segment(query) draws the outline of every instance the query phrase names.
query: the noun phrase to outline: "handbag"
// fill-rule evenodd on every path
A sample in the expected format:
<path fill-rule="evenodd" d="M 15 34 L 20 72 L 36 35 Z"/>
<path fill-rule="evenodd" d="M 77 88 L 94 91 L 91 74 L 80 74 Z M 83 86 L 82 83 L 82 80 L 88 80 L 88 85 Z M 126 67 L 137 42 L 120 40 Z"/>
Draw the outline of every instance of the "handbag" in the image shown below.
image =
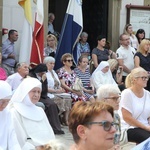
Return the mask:
<path fill-rule="evenodd" d="M 81 79 L 78 78 L 78 76 L 75 80 L 75 82 L 72 87 L 73 90 L 78 91 L 83 91 L 82 87 L 83 89 L 83 85 Z"/>
<path fill-rule="evenodd" d="M 127 132 L 128 129 L 123 130 L 121 131 L 120 142 L 119 143 L 121 146 L 127 144 L 128 143 L 128 139 Z"/>

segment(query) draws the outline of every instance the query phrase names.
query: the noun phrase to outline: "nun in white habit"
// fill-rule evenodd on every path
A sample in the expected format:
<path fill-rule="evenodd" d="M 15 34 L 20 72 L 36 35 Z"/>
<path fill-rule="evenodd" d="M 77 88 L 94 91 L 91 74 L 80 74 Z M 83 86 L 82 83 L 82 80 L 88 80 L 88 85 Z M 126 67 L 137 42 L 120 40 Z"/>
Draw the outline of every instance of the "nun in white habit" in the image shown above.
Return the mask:
<path fill-rule="evenodd" d="M 97 91 L 99 87 L 103 86 L 101 85 L 110 84 L 115 84 L 117 87 L 117 84 L 113 78 L 112 74 L 109 67 L 109 63 L 106 61 L 101 61 L 101 62 L 93 73 L 92 76 L 92 82 Z"/>
<path fill-rule="evenodd" d="M 38 146 L 46 144 L 51 140 L 56 138 L 55 137 L 54 133 L 42 108 L 36 106 L 35 103 L 39 102 L 41 91 L 41 83 L 38 79 L 32 78 L 28 78 L 24 79 L 17 89 L 16 90 L 12 97 L 10 106 L 9 107 L 13 117 L 14 125 L 18 140 L 22 150 L 29 150 L 33 149 L 33 150 Z"/>
<path fill-rule="evenodd" d="M 6 107 L 9 101 L 12 94 L 11 88 L 9 84 L 5 81 L 0 80 L 0 150 L 21 150 L 20 146 L 17 139 L 15 131 L 13 125 L 11 115 L 7 108 Z"/>

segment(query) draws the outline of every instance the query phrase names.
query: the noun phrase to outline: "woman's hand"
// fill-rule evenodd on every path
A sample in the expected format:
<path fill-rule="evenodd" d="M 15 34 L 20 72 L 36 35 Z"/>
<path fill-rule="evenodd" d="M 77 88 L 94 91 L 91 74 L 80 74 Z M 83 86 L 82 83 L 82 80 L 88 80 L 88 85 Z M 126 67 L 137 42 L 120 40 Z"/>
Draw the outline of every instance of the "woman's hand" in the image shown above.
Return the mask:
<path fill-rule="evenodd" d="M 43 145 L 41 146 L 36 146 L 36 150 L 45 150 L 44 146 Z"/>
<path fill-rule="evenodd" d="M 71 91 L 79 96 L 83 96 L 83 95 L 82 91 L 77 91 L 73 90 Z"/>

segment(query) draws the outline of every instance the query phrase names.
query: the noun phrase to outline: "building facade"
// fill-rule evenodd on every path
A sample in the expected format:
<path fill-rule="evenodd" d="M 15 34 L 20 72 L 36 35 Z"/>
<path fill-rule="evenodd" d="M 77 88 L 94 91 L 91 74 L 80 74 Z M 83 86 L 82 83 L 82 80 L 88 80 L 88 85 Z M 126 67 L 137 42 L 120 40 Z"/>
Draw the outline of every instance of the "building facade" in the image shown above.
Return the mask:
<path fill-rule="evenodd" d="M 119 45 L 118 44 L 119 35 L 123 32 L 123 29 L 126 23 L 127 15 L 126 5 L 129 4 L 143 6 L 150 6 L 150 0 L 98 0 L 94 1 L 88 0 L 83 0 L 83 13 L 84 29 L 88 30 L 90 33 L 91 39 L 91 43 L 94 43 L 96 38 L 96 34 L 101 34 L 103 30 L 105 35 L 106 33 L 107 38 L 112 44 L 112 50 L 116 51 Z M 15 43 L 16 51 L 16 52 L 19 56 L 19 50 L 22 31 L 23 21 L 24 13 L 23 15 L 23 10 L 18 4 L 18 0 L 1 0 L 0 3 L 0 35 L 1 33 L 0 40 L 0 49 L 1 51 L 2 41 L 7 38 L 7 34 L 3 35 L 2 34 L 2 29 L 5 28 L 9 30 L 10 29 L 16 29 L 19 33 L 19 38 L 17 42 Z M 56 18 L 54 24 L 59 31 L 60 33 L 60 29 L 62 24 L 68 1 L 69 0 L 64 0 L 60 2 L 59 0 L 44 0 L 44 18 L 45 36 L 45 38 L 47 33 L 48 17 L 48 13 L 52 11 L 56 14 Z M 94 20 L 96 25 L 94 28 L 91 23 L 90 27 L 88 21 L 93 18 L 93 22 L 94 24 Z M 91 32 L 96 28 L 101 32 L 98 33 L 94 33 L 97 31 Z M 35 7 L 34 4 L 32 4 L 33 13 L 35 11 Z M 105 12 L 104 14 L 100 14 L 103 12 L 98 10 L 102 8 Z M 91 5 L 91 3 L 94 3 L 92 11 L 91 8 L 89 5 Z M 97 22 L 96 23 L 97 19 L 102 21 Z M 102 27 L 102 23 L 103 21 L 103 25 Z M 33 0 L 31 0 L 32 2 L 33 3 Z"/>

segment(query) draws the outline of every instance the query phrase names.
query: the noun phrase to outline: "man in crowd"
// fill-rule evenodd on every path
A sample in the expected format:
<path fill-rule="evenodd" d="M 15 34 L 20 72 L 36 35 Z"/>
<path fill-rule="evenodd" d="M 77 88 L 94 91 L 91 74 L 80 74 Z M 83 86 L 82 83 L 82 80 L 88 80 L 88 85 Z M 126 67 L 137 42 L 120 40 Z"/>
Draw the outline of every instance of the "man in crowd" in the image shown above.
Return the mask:
<path fill-rule="evenodd" d="M 16 30 L 12 29 L 11 29 L 8 34 L 8 39 L 2 43 L 2 66 L 6 71 L 8 76 L 14 73 L 14 70 L 16 62 L 16 58 L 14 46 L 14 41 L 15 43 L 18 39 L 18 32 Z"/>
<path fill-rule="evenodd" d="M 122 79 L 124 83 L 126 77 L 131 71 L 134 67 L 134 55 L 136 52 L 134 48 L 130 46 L 130 38 L 129 36 L 125 34 L 121 34 L 119 38 L 121 46 L 120 44 L 120 46 L 117 50 L 116 52 L 117 54 L 117 58 L 119 65 L 119 66 L 123 66 L 123 79 Z"/>

